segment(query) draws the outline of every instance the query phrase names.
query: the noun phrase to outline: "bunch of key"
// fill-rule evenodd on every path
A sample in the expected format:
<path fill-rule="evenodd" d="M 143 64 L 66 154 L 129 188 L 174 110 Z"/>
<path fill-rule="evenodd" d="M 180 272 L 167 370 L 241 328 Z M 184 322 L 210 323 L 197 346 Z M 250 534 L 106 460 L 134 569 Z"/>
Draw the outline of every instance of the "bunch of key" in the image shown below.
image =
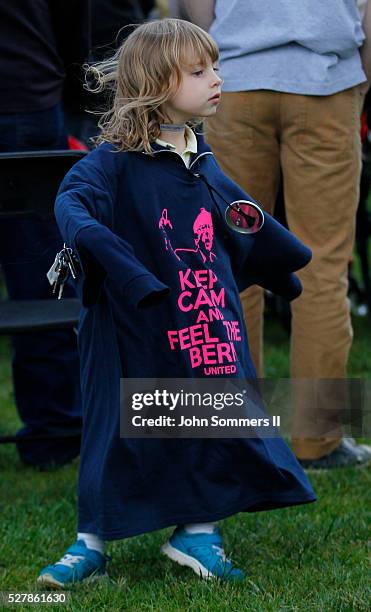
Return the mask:
<path fill-rule="evenodd" d="M 64 244 L 62 249 L 56 256 L 53 264 L 47 273 L 47 277 L 50 284 L 53 288 L 53 295 L 58 291 L 58 301 L 62 297 L 64 286 L 71 273 L 73 280 L 77 278 L 80 268 L 78 260 L 72 249 Z"/>

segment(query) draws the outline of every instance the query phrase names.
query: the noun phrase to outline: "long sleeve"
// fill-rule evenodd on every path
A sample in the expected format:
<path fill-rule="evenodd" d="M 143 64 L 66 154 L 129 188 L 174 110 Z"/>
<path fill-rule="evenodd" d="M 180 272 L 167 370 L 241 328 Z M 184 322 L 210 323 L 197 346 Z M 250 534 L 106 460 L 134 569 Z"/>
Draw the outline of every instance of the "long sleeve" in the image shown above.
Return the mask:
<path fill-rule="evenodd" d="M 301 293 L 302 289 L 300 281 L 294 272 L 304 267 L 310 262 L 312 255 L 310 250 L 289 231 L 268 214 L 264 213 L 265 221 L 261 230 L 254 236 L 253 245 L 250 249 L 246 260 L 236 274 L 237 285 L 241 291 L 254 284 L 261 286 L 289 300 L 296 299 Z"/>
<path fill-rule="evenodd" d="M 312 255 L 311 251 L 287 229 L 277 221 L 268 213 L 264 211 L 264 224 L 258 232 L 251 234 L 242 234 L 229 227 L 225 222 L 225 214 L 229 201 L 249 201 L 259 206 L 258 202 L 222 171 L 216 159 L 210 156 L 211 171 L 205 181 L 205 173 L 203 178 L 209 189 L 219 197 L 219 204 L 214 200 L 219 210 L 216 220 L 221 221 L 221 229 L 223 233 L 231 263 L 233 273 L 240 293 L 252 285 L 258 285 L 290 300 L 296 299 L 301 293 L 302 289 L 300 279 L 293 273 L 304 267 L 310 262 Z M 224 211 L 220 211 L 221 201 Z"/>
<path fill-rule="evenodd" d="M 57 196 L 55 207 L 56 219 L 64 241 L 77 252 L 82 270 L 82 276 L 79 282 L 83 306 L 90 307 L 96 303 L 106 277 L 113 281 L 122 293 L 123 298 L 133 306 L 139 308 L 151 306 L 167 296 L 171 290 L 156 278 L 136 257 L 132 246 L 113 232 L 105 225 L 98 220 L 98 212 L 103 206 L 103 210 L 112 210 L 112 195 L 106 178 L 89 159 L 85 158 L 73 167 L 63 181 Z"/>

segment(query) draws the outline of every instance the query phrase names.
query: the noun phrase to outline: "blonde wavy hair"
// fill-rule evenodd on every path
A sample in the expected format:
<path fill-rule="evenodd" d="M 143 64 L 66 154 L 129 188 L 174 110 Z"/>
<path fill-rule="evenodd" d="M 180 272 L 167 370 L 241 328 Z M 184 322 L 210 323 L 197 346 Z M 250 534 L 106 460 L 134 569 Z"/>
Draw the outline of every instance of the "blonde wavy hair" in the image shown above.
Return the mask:
<path fill-rule="evenodd" d="M 96 143 L 107 141 L 116 145 L 120 151 L 145 151 L 151 154 L 151 143 L 160 135 L 160 123 L 172 122 L 161 106 L 174 96 L 181 83 L 182 71 L 194 61 L 202 66 L 218 60 L 219 53 L 215 41 L 201 28 L 187 21 L 167 18 L 139 25 L 128 37 L 113 57 L 98 64 L 86 67 L 86 88 L 90 91 L 96 93 L 108 90 L 108 98 L 111 108 L 102 114 L 98 124 L 101 131 L 100 135 L 95 139 Z M 192 128 L 201 122 L 201 118 L 196 117 L 186 123 Z"/>

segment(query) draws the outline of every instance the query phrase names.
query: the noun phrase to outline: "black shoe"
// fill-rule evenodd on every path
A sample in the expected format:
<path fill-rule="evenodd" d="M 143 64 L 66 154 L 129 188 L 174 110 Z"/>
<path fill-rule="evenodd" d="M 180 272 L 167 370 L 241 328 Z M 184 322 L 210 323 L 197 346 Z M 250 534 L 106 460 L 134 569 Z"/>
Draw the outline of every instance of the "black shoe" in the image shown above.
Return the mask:
<path fill-rule="evenodd" d="M 343 438 L 337 448 L 330 453 L 318 459 L 298 459 L 299 463 L 304 469 L 316 471 L 319 470 L 326 470 L 349 467 L 362 467 L 368 464 L 371 460 L 371 446 L 367 445 L 359 445 L 355 443 L 354 439 L 350 438 Z"/>

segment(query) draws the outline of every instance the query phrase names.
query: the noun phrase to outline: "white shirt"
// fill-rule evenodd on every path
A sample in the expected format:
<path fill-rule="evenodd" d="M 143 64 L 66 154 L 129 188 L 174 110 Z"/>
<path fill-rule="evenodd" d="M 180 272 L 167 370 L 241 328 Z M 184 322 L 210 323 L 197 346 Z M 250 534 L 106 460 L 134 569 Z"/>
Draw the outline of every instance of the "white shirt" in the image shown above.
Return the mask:
<path fill-rule="evenodd" d="M 185 131 L 186 147 L 182 153 L 177 153 L 183 160 L 187 168 L 189 167 L 191 154 L 197 153 L 197 139 L 193 131 L 190 127 L 186 126 Z M 160 139 L 156 139 L 156 143 L 163 146 L 170 148 L 175 151 L 176 147 L 172 144 Z"/>

